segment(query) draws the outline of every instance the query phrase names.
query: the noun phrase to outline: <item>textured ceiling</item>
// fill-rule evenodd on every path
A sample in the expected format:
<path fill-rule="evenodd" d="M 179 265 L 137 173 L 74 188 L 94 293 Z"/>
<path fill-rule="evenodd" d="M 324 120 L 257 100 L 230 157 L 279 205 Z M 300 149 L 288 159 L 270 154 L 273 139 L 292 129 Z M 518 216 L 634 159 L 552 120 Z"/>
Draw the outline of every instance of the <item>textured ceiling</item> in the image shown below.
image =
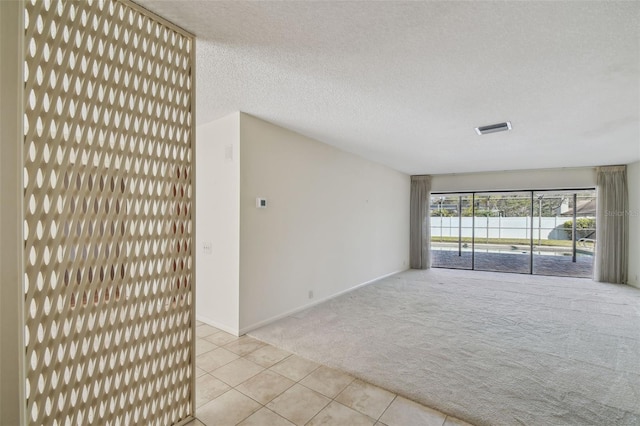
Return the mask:
<path fill-rule="evenodd" d="M 197 124 L 203 124 L 239 110 L 410 174 L 441 173 L 587 166 L 630 162 L 640 159 L 640 2 L 483 1 L 479 2 L 243 2 L 138 0 L 138 2 L 197 35 Z M 473 127 L 509 120 L 514 124 L 511 132 L 477 136 Z"/>

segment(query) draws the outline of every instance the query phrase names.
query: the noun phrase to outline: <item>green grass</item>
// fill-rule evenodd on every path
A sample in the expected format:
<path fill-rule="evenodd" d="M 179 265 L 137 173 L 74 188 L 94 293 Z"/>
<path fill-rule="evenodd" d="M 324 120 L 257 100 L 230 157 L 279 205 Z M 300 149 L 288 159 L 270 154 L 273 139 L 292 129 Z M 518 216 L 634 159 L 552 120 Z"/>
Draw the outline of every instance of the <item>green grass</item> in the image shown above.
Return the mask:
<path fill-rule="evenodd" d="M 491 244 L 514 245 L 523 245 L 530 246 L 530 239 L 499 238 L 488 238 L 478 237 L 474 240 L 476 244 Z M 571 247 L 572 247 L 572 241 L 568 240 L 540 240 L 541 246 Z M 449 242 L 458 243 L 458 237 L 436 237 L 438 236 L 430 238 L 432 242 Z M 470 244 L 472 241 L 472 237 L 462 237 L 462 242 Z M 538 240 L 534 237 L 534 245 L 538 245 Z"/>

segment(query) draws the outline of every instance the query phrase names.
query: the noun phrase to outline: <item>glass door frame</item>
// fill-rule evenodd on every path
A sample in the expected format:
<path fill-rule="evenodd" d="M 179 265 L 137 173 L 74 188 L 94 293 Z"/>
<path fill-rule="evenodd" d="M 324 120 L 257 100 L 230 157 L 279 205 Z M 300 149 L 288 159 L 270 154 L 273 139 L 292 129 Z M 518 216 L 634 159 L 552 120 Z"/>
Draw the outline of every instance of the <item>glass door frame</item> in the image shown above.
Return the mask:
<path fill-rule="evenodd" d="M 448 267 L 441 267 L 435 266 L 438 268 L 468 270 L 476 270 L 475 266 L 475 215 L 476 211 L 475 207 L 476 194 L 523 193 L 530 193 L 530 215 L 531 219 L 529 227 L 529 272 L 522 272 L 512 271 L 506 273 L 514 273 L 530 275 L 534 275 L 534 219 L 534 194 L 547 192 L 551 193 L 556 192 L 572 192 L 573 203 L 572 226 L 572 261 L 574 264 L 577 260 L 577 234 L 576 230 L 577 224 L 577 193 L 583 191 L 596 191 L 596 187 L 579 187 L 577 188 L 537 189 L 515 190 L 484 190 L 462 191 L 434 191 L 429 194 L 429 208 L 431 205 L 431 197 L 436 196 L 459 196 L 459 206 L 463 196 L 471 196 L 472 229 L 471 248 L 471 268 Z M 462 236 L 461 232 L 462 220 L 461 210 L 459 209 L 459 215 L 458 252 L 461 253 L 461 246 Z M 431 226 L 431 214 L 430 216 L 429 226 Z M 431 248 L 431 241 L 429 241 L 430 246 Z"/>

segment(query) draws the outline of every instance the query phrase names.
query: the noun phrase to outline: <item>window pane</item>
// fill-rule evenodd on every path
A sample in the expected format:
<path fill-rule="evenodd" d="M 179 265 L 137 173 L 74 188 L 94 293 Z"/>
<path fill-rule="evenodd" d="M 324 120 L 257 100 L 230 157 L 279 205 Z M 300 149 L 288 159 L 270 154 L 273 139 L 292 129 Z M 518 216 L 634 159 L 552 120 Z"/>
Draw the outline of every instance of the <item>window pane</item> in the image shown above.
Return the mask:
<path fill-rule="evenodd" d="M 595 191 L 591 190 L 583 191 L 539 191 L 534 194 L 534 253 L 533 274 L 545 275 L 583 277 L 591 277 L 595 244 L 595 220 L 596 204 Z M 573 220 L 574 208 L 576 213 L 576 249 L 574 258 L 573 227 Z"/>
<path fill-rule="evenodd" d="M 479 193 L 475 195 L 474 240 L 475 270 L 506 272 L 530 273 L 531 215 L 531 192 L 506 192 L 504 193 Z"/>
<path fill-rule="evenodd" d="M 431 196 L 431 233 L 432 267 L 438 267 L 460 269 L 472 269 L 472 218 L 470 213 L 472 196 L 468 194 L 447 194 Z"/>

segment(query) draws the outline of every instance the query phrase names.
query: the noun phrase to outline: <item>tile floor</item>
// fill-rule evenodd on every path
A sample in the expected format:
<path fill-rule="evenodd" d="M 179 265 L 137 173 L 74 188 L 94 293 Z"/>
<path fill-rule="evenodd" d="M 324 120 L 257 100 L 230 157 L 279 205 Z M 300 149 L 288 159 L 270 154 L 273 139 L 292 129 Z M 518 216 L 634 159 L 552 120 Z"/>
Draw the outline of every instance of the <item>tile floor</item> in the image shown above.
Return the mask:
<path fill-rule="evenodd" d="M 459 420 L 352 377 L 342 372 L 318 364 L 246 336 L 237 337 L 198 321 L 196 331 L 196 419 L 190 426 L 216 426 L 235 425 L 248 426 L 323 425 L 438 426 L 470 425 Z"/>

